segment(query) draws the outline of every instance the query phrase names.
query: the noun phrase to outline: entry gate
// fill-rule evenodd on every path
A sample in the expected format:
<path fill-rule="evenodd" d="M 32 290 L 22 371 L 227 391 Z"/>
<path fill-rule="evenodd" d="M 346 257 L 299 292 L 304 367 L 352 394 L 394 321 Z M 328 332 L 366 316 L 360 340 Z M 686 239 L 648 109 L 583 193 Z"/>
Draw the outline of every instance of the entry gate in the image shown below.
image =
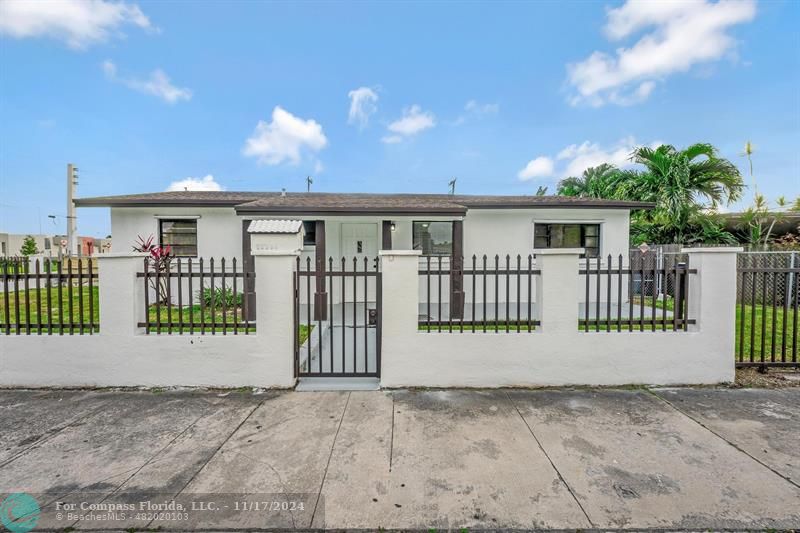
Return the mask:
<path fill-rule="evenodd" d="M 381 361 L 381 274 L 378 270 L 378 258 L 354 257 L 350 259 L 318 259 L 312 264 L 311 258 L 297 259 L 294 281 L 295 373 L 296 377 L 379 377 Z"/>

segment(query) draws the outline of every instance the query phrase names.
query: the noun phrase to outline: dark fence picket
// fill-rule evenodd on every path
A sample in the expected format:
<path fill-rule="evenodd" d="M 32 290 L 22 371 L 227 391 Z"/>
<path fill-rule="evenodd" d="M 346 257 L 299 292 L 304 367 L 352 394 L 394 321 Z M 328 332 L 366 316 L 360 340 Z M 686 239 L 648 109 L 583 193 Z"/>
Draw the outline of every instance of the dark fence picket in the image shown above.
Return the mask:
<path fill-rule="evenodd" d="M 623 267 L 623 256 L 621 253 L 618 257 L 617 278 L 617 309 L 616 326 L 617 332 L 621 332 L 622 322 L 622 299 Z"/>
<path fill-rule="evenodd" d="M 18 260 L 15 264 L 14 273 L 14 314 L 16 325 L 16 334 L 19 335 L 21 334 L 22 321 L 20 316 L 19 285 L 20 272 L 19 272 L 21 263 Z"/>
<path fill-rule="evenodd" d="M 23 274 L 24 288 L 25 323 L 25 327 L 26 335 L 31 335 L 31 326 L 30 303 L 30 295 L 29 278 L 28 274 L 27 269 Z M 26 259 L 26 267 L 28 266 Z"/>
<path fill-rule="evenodd" d="M 77 279 L 78 287 L 78 303 L 79 331 L 81 335 L 84 333 L 83 292 L 83 265 L 82 260 L 80 257 L 78 260 L 78 281 Z"/>
<path fill-rule="evenodd" d="M 52 303 L 52 281 L 51 277 L 52 267 L 52 260 L 48 259 L 46 263 L 46 275 L 45 279 L 46 291 L 47 317 L 47 334 L 52 336 L 52 312 L 53 308 Z"/>
<path fill-rule="evenodd" d="M 57 291 L 58 308 L 59 326 L 59 335 L 63 335 L 64 333 L 65 326 L 63 308 L 63 260 L 58 262 Z"/>
<path fill-rule="evenodd" d="M 69 334 L 74 336 L 74 328 L 75 324 L 74 317 L 73 292 L 73 268 L 72 270 L 73 262 L 70 258 L 67 263 L 67 275 L 68 303 Z"/>
<path fill-rule="evenodd" d="M 179 324 L 178 328 L 178 332 L 182 334 L 184 332 L 183 305 L 183 291 L 182 260 L 179 259 L 177 262 L 177 284 L 178 294 L 177 298 L 178 316 L 178 320 Z"/>
<path fill-rule="evenodd" d="M 527 329 L 530 334 L 532 327 L 532 284 L 533 266 L 532 268 L 533 260 L 533 256 L 529 254 L 528 257 L 527 282 Z"/>
<path fill-rule="evenodd" d="M 226 262 L 224 256 L 220 261 L 221 275 L 221 281 L 220 298 L 221 302 L 222 324 L 222 332 L 224 336 L 227 335 L 227 305 L 226 280 Z"/>
<path fill-rule="evenodd" d="M 96 328 L 99 328 L 99 324 L 96 323 L 94 317 L 94 276 L 94 262 L 90 257 L 87 261 L 88 275 L 88 284 L 89 300 L 88 298 L 89 306 L 89 330 L 90 334 L 94 334 Z"/>
<path fill-rule="evenodd" d="M 9 276 L 9 271 L 11 267 L 11 262 L 6 262 L 3 266 L 2 270 L 3 284 L 3 307 L 4 313 L 3 328 L 6 336 L 11 334 L 11 315 L 10 310 L 11 308 L 10 303 L 9 282 L 8 284 Z"/>

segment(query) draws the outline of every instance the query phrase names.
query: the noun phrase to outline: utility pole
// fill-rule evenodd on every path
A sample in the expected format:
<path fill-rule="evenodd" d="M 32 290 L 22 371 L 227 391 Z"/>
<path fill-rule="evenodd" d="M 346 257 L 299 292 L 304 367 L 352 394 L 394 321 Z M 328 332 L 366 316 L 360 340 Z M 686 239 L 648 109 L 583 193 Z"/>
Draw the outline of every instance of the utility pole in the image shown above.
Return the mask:
<path fill-rule="evenodd" d="M 78 168 L 71 163 L 67 165 L 67 247 L 68 257 L 78 253 L 77 238 L 77 220 L 74 199 L 75 191 L 78 184 Z"/>

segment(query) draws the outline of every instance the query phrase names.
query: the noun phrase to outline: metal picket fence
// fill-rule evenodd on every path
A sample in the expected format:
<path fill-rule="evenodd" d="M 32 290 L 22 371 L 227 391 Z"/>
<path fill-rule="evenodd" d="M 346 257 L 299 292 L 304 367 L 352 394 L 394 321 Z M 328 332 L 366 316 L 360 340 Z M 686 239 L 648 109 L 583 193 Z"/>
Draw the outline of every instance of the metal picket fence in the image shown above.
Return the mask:
<path fill-rule="evenodd" d="M 26 257 L 4 258 L 0 266 L 2 285 L 0 289 L 0 331 L 6 335 L 54 335 L 93 334 L 99 330 L 99 288 L 96 261 L 90 258 L 66 259 L 60 261 L 48 259 L 30 259 Z"/>
<path fill-rule="evenodd" d="M 247 297 L 247 282 L 255 277 L 255 272 L 245 272 L 235 258 L 227 262 L 224 257 L 215 262 L 214 258 L 209 259 L 175 258 L 168 261 L 162 261 L 145 258 L 142 271 L 136 274 L 142 282 L 145 321 L 138 323 L 138 327 L 144 328 L 146 334 L 185 334 L 235 335 L 255 333 L 256 324 L 248 307 L 253 300 Z"/>
<path fill-rule="evenodd" d="M 421 289 L 420 308 L 417 327 L 422 331 L 455 333 L 472 332 L 513 333 L 532 332 L 541 323 L 537 317 L 533 293 L 536 279 L 542 271 L 534 266 L 535 255 L 497 255 L 476 255 L 456 261 L 449 257 L 438 256 L 421 258 L 419 273 Z"/>

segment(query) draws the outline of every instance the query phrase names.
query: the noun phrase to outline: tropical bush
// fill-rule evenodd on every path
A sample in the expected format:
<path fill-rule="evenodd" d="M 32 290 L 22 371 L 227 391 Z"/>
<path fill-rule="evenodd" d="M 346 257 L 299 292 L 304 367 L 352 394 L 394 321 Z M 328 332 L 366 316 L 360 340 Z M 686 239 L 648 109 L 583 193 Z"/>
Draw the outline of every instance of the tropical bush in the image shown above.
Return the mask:
<path fill-rule="evenodd" d="M 155 243 L 155 239 L 152 234 L 145 240 L 140 234 L 132 247 L 133 251 L 149 254 L 148 258 L 149 266 L 153 272 L 166 273 L 173 258 L 170 245 L 162 246 Z M 159 276 L 157 282 L 155 277 L 149 278 L 150 285 L 156 294 L 160 304 L 167 304 L 169 300 L 168 280 L 166 276 Z"/>
<path fill-rule="evenodd" d="M 234 293 L 231 289 L 219 287 L 213 288 L 207 287 L 198 292 L 198 298 L 202 299 L 203 303 L 207 308 L 213 306 L 216 308 L 220 308 L 224 306 L 227 308 L 237 307 L 242 305 L 242 293 Z"/>

